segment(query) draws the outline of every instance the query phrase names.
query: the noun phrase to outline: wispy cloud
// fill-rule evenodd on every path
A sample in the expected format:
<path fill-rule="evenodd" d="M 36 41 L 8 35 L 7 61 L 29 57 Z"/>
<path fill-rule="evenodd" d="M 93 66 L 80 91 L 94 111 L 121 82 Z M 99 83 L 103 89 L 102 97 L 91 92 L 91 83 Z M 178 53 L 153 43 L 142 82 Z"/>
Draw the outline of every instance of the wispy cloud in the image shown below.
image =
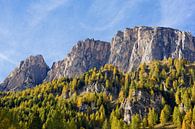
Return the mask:
<path fill-rule="evenodd" d="M 92 3 L 91 7 L 88 12 L 89 16 L 91 16 L 94 21 L 93 16 L 95 16 L 95 22 L 98 24 L 95 26 L 89 25 L 87 24 L 88 23 L 80 22 L 80 26 L 85 29 L 89 30 L 98 31 L 103 31 L 112 27 L 121 21 L 126 17 L 129 16 L 126 14 L 130 11 L 128 9 L 132 8 L 136 4 L 140 1 L 138 0 L 128 0 L 122 3 L 119 3 L 122 5 L 119 5 L 118 1 L 116 0 L 111 1 L 107 2 L 106 3 L 100 0 L 94 0 L 93 5 Z M 104 21 L 104 23 L 103 23 L 99 21 Z"/>
<path fill-rule="evenodd" d="M 2 60 L 7 62 L 13 65 L 16 65 L 17 63 L 7 56 L 5 54 L 1 53 L 0 54 L 0 62 Z"/>
<path fill-rule="evenodd" d="M 161 11 L 161 19 L 159 25 L 164 26 L 177 27 L 182 25 L 189 24 L 190 21 L 188 20 L 191 19 L 193 16 L 194 18 L 195 6 L 195 2 L 192 0 L 162 0 L 160 1 Z"/>
<path fill-rule="evenodd" d="M 59 7 L 65 4 L 67 2 L 72 0 L 50 0 L 48 1 L 40 1 L 35 3 L 31 3 L 33 4 L 29 7 L 28 12 L 30 14 L 30 18 L 29 23 L 30 21 L 30 26 L 34 27 L 35 26 L 37 25 L 43 20 L 51 13 L 57 9 Z"/>
<path fill-rule="evenodd" d="M 81 27 L 88 30 L 99 31 L 103 31 L 113 26 L 123 19 L 123 10 L 120 10 L 113 19 L 106 24 L 102 26 L 96 27 L 87 25 L 87 24 L 80 22 Z"/>

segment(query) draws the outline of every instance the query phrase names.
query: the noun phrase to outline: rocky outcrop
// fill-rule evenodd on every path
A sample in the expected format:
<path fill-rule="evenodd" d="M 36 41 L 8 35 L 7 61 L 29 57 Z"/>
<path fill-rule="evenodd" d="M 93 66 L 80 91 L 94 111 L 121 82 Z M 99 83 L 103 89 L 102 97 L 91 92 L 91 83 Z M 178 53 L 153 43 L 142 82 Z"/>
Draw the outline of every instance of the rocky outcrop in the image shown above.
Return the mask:
<path fill-rule="evenodd" d="M 86 85 L 79 91 L 82 93 L 92 92 L 95 93 L 107 92 L 104 84 L 98 83 L 99 82 L 94 82 L 94 83 L 87 85 Z"/>
<path fill-rule="evenodd" d="M 20 63 L 19 67 L 15 68 L 15 70 L 10 73 L 8 77 L 4 80 L 2 84 L 0 84 L 0 90 L 3 91 L 11 91 L 22 90 L 27 88 L 32 87 L 41 83 L 43 83 L 42 82 L 46 76 L 48 71 L 49 71 L 49 68 L 45 62 L 42 56 L 40 55 L 36 55 L 38 56 L 31 56 L 29 57 L 25 60 L 20 62 Z"/>
<path fill-rule="evenodd" d="M 162 60 L 162 59 L 171 57 L 172 58 L 180 58 L 185 59 L 189 61 L 194 61 L 195 59 L 195 39 L 190 33 L 177 30 L 176 29 L 160 27 L 148 27 L 142 26 L 140 27 L 136 27 L 132 29 L 127 28 L 123 31 L 125 32 L 120 31 L 116 34 L 112 40 L 111 47 L 111 54 L 109 59 L 109 63 L 119 67 L 119 69 L 125 72 L 133 70 L 138 68 L 139 64 L 144 62 L 148 62 L 152 60 Z"/>
<path fill-rule="evenodd" d="M 160 112 L 162 108 L 161 99 L 162 101 L 162 95 L 160 93 L 156 92 L 154 92 L 154 95 L 151 95 L 148 91 L 144 90 L 137 90 L 132 93 L 131 99 L 127 98 L 123 104 L 122 103 L 122 108 L 124 111 L 124 121 L 127 121 L 125 122 L 130 123 L 132 116 L 138 114 L 142 120 L 147 115 L 150 108 L 154 108 L 155 112 L 160 113 Z"/>
<path fill-rule="evenodd" d="M 50 81 L 54 79 L 58 79 L 62 77 L 71 77 L 78 76 L 92 68 L 97 67 L 95 68 L 99 68 L 107 63 L 109 58 L 110 52 L 110 43 L 92 39 L 87 39 L 83 41 L 80 41 L 73 47 L 71 51 L 65 59 L 61 61 L 57 62 L 54 63 L 51 69 L 48 73 L 48 75 L 45 80 L 48 81 Z"/>

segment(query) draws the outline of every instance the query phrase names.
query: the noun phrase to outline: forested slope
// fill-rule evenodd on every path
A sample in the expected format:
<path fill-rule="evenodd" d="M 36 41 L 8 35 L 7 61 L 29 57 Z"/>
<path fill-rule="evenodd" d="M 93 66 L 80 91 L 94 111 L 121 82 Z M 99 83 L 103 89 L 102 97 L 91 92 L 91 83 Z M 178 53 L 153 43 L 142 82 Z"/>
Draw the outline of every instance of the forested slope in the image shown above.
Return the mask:
<path fill-rule="evenodd" d="M 0 128 L 3 129 L 55 129 L 79 129 L 83 128 L 88 129 L 123 129 L 154 128 L 152 127 L 158 128 L 157 123 L 161 127 L 168 124 L 172 124 L 175 127 L 186 129 L 195 128 L 195 83 L 195 65 L 184 60 L 171 59 L 167 59 L 162 61 L 153 61 L 147 64 L 141 64 L 138 70 L 133 72 L 125 73 L 118 70 L 117 67 L 107 64 L 99 69 L 94 68 L 77 78 L 63 78 L 42 84 L 36 87 L 27 89 L 23 91 L 11 92 L 0 92 Z"/>

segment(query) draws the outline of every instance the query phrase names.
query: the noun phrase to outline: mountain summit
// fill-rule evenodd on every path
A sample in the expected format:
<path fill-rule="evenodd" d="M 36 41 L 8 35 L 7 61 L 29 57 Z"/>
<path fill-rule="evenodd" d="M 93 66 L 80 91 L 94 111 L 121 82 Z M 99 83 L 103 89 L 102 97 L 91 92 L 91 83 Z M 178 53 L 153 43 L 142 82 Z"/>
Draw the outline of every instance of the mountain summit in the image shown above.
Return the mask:
<path fill-rule="evenodd" d="M 98 68 L 106 64 L 112 64 L 118 67 L 121 71 L 126 72 L 132 71 L 137 69 L 140 64 L 145 62 L 149 62 L 153 60 L 162 60 L 166 58 L 174 58 L 185 59 L 189 61 L 195 61 L 195 37 L 193 37 L 191 33 L 182 31 L 175 29 L 163 27 L 155 27 L 139 26 L 141 27 L 127 28 L 123 31 L 118 31 L 112 39 L 111 43 L 103 41 L 91 39 L 87 39 L 79 42 L 75 45 L 65 59 L 54 63 L 50 71 L 42 56 L 38 56 L 34 57 L 32 56 L 25 61 L 22 61 L 19 67 L 14 70 L 5 80 L 0 86 L 0 89 L 5 91 L 12 90 L 18 90 L 34 86 L 44 81 L 50 81 L 64 77 L 73 77 L 78 76 L 82 74 L 90 69 L 95 67 Z"/>
<path fill-rule="evenodd" d="M 49 68 L 45 62 L 43 57 L 40 55 L 36 55 L 38 56 L 31 56 L 29 57 L 25 60 L 21 61 L 19 66 L 13 71 L 10 73 L 8 77 L 4 80 L 2 84 L 0 84 L 0 90 L 3 91 L 14 91 L 21 90 L 32 87 L 41 83 L 46 76 L 49 69 Z"/>
<path fill-rule="evenodd" d="M 131 71 L 137 69 L 140 64 L 144 62 L 148 62 L 154 60 L 162 60 L 168 58 L 174 58 L 185 59 L 189 61 L 195 61 L 195 39 L 190 33 L 181 31 L 175 29 L 162 27 L 152 27 L 140 26 L 142 27 L 127 28 L 123 31 L 118 31 L 112 40 L 110 44 L 106 42 L 91 39 L 87 39 L 83 41 L 79 41 L 77 45 L 73 47 L 72 51 L 68 55 L 65 59 L 54 64 L 51 69 L 46 79 L 50 81 L 51 80 L 59 78 L 64 76 L 71 77 L 78 76 L 83 73 L 94 67 L 98 68 L 103 65 L 108 64 L 112 64 L 117 67 L 122 71 L 126 72 Z"/>
<path fill-rule="evenodd" d="M 110 51 L 110 43 L 98 40 L 90 39 L 85 39 L 87 40 L 80 41 L 73 47 L 71 51 L 68 55 L 64 60 L 53 63 L 53 65 L 51 69 L 48 73 L 48 76 L 46 77 L 46 81 L 50 81 L 54 79 L 58 79 L 62 77 L 71 77 L 78 76 L 82 74 L 90 69 L 95 67 L 99 68 L 107 63 L 109 59 Z"/>
<path fill-rule="evenodd" d="M 189 61 L 194 61 L 195 59 L 195 37 L 193 37 L 191 33 L 186 32 L 177 30 L 176 29 L 161 27 L 152 27 L 140 26 L 142 27 L 138 27 L 132 28 L 133 29 L 128 28 L 123 31 L 118 31 L 117 33 L 112 40 L 110 53 L 111 53 L 108 64 L 109 63 L 119 67 L 119 69 L 126 72 L 135 69 L 139 66 L 139 64 L 144 62 L 148 62 L 152 60 L 161 60 L 167 58 L 174 58 L 185 59 Z"/>

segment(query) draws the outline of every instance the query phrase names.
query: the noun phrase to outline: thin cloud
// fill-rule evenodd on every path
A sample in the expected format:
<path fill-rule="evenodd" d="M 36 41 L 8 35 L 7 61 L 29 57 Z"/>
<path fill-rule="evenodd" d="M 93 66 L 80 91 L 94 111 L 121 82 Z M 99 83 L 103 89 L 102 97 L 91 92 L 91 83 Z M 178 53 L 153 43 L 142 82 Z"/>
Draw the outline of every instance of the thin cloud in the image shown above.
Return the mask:
<path fill-rule="evenodd" d="M 90 30 L 99 31 L 103 31 L 113 26 L 123 19 L 124 15 L 123 14 L 123 10 L 125 9 L 123 9 L 119 11 L 114 18 L 115 19 L 113 19 L 109 22 L 107 22 L 109 23 L 105 25 L 100 27 L 93 27 L 85 24 L 81 22 L 80 21 L 80 26 L 85 29 Z"/>
<path fill-rule="evenodd" d="M 161 11 L 161 19 L 159 23 L 159 25 L 164 26 L 177 27 L 183 25 L 185 25 L 185 23 L 188 23 L 188 25 L 190 21 L 188 20 L 192 18 L 195 11 L 195 2 L 186 0 L 162 0 L 160 1 Z"/>
<path fill-rule="evenodd" d="M 124 19 L 127 15 L 127 10 L 134 6 L 140 1 L 138 0 L 133 0 L 125 2 L 123 6 L 120 7 L 115 0 L 108 4 L 110 5 L 105 5 L 108 7 L 102 6 L 100 6 L 96 0 L 91 6 L 88 13 L 92 16 L 94 15 L 98 16 L 98 20 L 102 21 L 102 20 L 106 22 L 106 23 L 99 25 L 97 25 L 97 27 L 92 26 L 88 25 L 85 23 L 81 22 L 79 23 L 81 27 L 88 30 L 99 31 L 103 31 L 112 27 L 117 24 Z M 114 12 L 113 13 L 113 9 L 117 10 L 119 11 Z M 113 17 L 112 14 L 115 13 L 115 14 Z M 100 3 L 102 4 L 101 1 Z M 98 22 L 97 20 L 96 22 Z"/>
<path fill-rule="evenodd" d="M 34 3 L 29 7 L 28 12 L 30 16 L 30 26 L 34 27 L 35 26 L 41 23 L 42 21 L 43 20 L 52 12 L 54 11 L 59 7 L 65 4 L 65 3 L 71 1 L 69 0 L 51 0 L 47 1 L 40 1 L 36 3 Z"/>
<path fill-rule="evenodd" d="M 13 65 L 16 65 L 17 63 L 4 54 L 2 53 L 0 53 L 0 60 L 3 60 L 8 62 Z"/>

